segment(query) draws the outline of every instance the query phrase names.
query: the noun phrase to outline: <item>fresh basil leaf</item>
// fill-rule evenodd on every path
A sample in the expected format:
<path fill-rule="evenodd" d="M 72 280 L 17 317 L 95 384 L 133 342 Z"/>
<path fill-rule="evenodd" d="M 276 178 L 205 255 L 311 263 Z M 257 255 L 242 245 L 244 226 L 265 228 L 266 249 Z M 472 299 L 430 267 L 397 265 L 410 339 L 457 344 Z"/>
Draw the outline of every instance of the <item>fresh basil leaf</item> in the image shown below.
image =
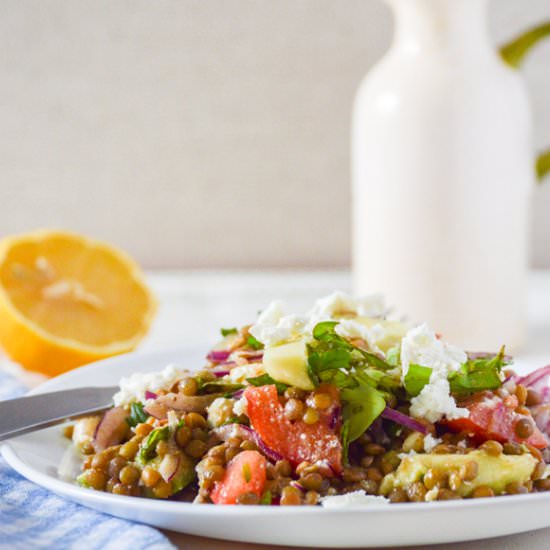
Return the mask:
<path fill-rule="evenodd" d="M 139 450 L 137 461 L 140 464 L 144 465 L 155 456 L 155 451 L 157 443 L 162 440 L 167 440 L 170 434 L 169 426 L 164 426 L 164 427 L 153 430 L 142 444 Z"/>
<path fill-rule="evenodd" d="M 223 337 L 226 337 L 233 334 L 237 334 L 238 333 L 238 329 L 234 327 L 232 328 L 222 328 L 221 327 L 220 332 Z"/>
<path fill-rule="evenodd" d="M 132 402 L 130 405 L 130 416 L 125 420 L 130 427 L 134 427 L 141 423 L 147 422 L 148 415 L 144 411 L 142 403 L 138 402 Z"/>
<path fill-rule="evenodd" d="M 253 336 L 249 335 L 247 339 L 247 342 L 248 346 L 255 350 L 260 350 L 264 348 L 264 345 Z"/>
<path fill-rule="evenodd" d="M 218 379 L 220 380 L 206 381 L 200 385 L 200 393 L 216 393 L 221 392 L 230 393 L 238 390 L 244 388 L 243 384 L 229 382 L 228 380 Z"/>
<path fill-rule="evenodd" d="M 249 384 L 255 386 L 274 385 L 276 386 L 278 393 L 283 393 L 288 387 L 288 385 L 276 381 L 266 373 L 262 375 L 255 377 L 245 379 Z"/>
<path fill-rule="evenodd" d="M 362 380 L 358 380 L 358 385 L 353 388 L 343 388 L 340 393 L 343 405 L 343 419 L 349 421 L 348 436 L 348 442 L 352 442 L 361 436 L 380 415 L 386 406 L 386 403 L 382 394 L 376 389 Z"/>
<path fill-rule="evenodd" d="M 404 379 L 404 385 L 407 392 L 411 397 L 417 396 L 421 392 L 425 385 L 429 383 L 432 372 L 432 368 L 422 366 L 415 364 L 410 364 Z"/>

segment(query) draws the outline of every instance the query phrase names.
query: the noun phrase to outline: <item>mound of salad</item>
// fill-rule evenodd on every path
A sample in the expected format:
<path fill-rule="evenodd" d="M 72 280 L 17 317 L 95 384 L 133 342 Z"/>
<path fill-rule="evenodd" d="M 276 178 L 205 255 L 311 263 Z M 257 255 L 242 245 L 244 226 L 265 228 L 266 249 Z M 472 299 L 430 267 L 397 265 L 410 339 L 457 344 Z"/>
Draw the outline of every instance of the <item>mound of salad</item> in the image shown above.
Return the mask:
<path fill-rule="evenodd" d="M 550 422 L 549 365 L 522 377 L 515 374 L 504 348 L 494 353 L 470 353 L 450 344 L 425 324 L 415 326 L 390 318 L 380 296 L 356 299 L 339 291 L 317 301 L 307 315 L 287 314 L 281 302 L 272 302 L 251 326 L 221 329 L 222 341 L 208 353 L 202 370 L 187 370 L 171 364 L 158 373 L 136 374 L 122 380 L 112 408 L 101 415 L 83 418 L 65 429 L 82 458 L 82 471 L 76 480 L 81 486 L 121 495 L 221 504 L 345 506 L 489 497 L 550 490 L 549 448 Z"/>

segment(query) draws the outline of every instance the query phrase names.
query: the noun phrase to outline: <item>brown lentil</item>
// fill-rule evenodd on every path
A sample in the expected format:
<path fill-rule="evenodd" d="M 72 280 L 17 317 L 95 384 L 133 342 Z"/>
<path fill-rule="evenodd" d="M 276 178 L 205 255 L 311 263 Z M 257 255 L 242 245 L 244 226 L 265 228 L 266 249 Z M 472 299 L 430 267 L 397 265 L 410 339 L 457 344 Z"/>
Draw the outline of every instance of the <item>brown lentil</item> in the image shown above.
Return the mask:
<path fill-rule="evenodd" d="M 178 429 L 176 433 L 175 438 L 177 445 L 183 448 L 188 444 L 191 439 L 191 429 L 186 425 L 181 425 Z"/>
<path fill-rule="evenodd" d="M 535 488 L 539 491 L 546 491 L 550 490 L 550 478 L 545 478 L 547 479 L 541 479 L 537 480 L 534 482 Z"/>
<path fill-rule="evenodd" d="M 476 461 L 472 460 L 463 465 L 462 472 L 462 477 L 464 481 L 472 481 L 478 476 L 479 467 Z"/>
<path fill-rule="evenodd" d="M 388 496 L 389 500 L 393 503 L 406 502 L 408 500 L 406 491 L 400 488 L 394 488 L 390 493 Z"/>
<path fill-rule="evenodd" d="M 373 461 L 374 461 L 374 457 L 370 455 L 367 455 L 362 458 L 360 463 L 363 468 L 367 468 L 372 465 Z"/>
<path fill-rule="evenodd" d="M 304 488 L 308 490 L 318 491 L 322 490 L 324 478 L 318 473 L 308 473 L 304 477 L 300 478 L 299 482 Z"/>
<path fill-rule="evenodd" d="M 146 487 L 151 488 L 161 479 L 161 477 L 158 471 L 154 469 L 150 466 L 146 466 L 143 470 L 141 474 L 141 479 L 143 483 Z"/>
<path fill-rule="evenodd" d="M 99 490 L 103 490 L 107 481 L 107 477 L 106 473 L 102 470 L 95 468 L 91 468 L 85 472 L 84 477 L 85 482 L 94 489 Z"/>
<path fill-rule="evenodd" d="M 487 454 L 491 456 L 500 456 L 503 451 L 503 446 L 499 442 L 492 440 L 488 440 L 483 443 L 480 448 L 482 450 Z"/>
<path fill-rule="evenodd" d="M 198 439 L 202 441 L 207 441 L 208 437 L 208 433 L 207 430 L 200 428 L 193 428 L 192 431 L 192 438 L 194 439 Z M 242 442 L 240 442 L 239 445 L 240 446 Z"/>
<path fill-rule="evenodd" d="M 518 438 L 522 439 L 526 439 L 530 437 L 533 433 L 534 429 L 532 421 L 528 418 L 521 418 L 516 421 L 514 428 L 515 433 Z"/>
<path fill-rule="evenodd" d="M 194 378 L 188 377 L 181 381 L 179 385 L 180 392 L 187 396 L 193 396 L 197 394 L 198 390 L 198 383 Z"/>
<path fill-rule="evenodd" d="M 332 399 L 330 395 L 326 393 L 321 392 L 315 394 L 313 398 L 313 403 L 315 408 L 323 410 L 329 408 L 332 404 Z"/>
<path fill-rule="evenodd" d="M 519 455 L 523 454 L 522 447 L 518 443 L 514 442 L 506 442 L 503 446 L 503 452 L 508 455 Z"/>
<path fill-rule="evenodd" d="M 319 414 L 317 410 L 313 408 L 309 407 L 308 407 L 303 416 L 303 420 L 306 424 L 311 425 L 317 423 L 319 420 Z"/>
<path fill-rule="evenodd" d="M 383 475 L 379 469 L 375 467 L 368 467 L 366 471 L 367 479 L 378 482 L 382 481 Z"/>
<path fill-rule="evenodd" d="M 191 412 L 186 415 L 185 419 L 185 423 L 188 427 L 193 428 L 207 428 L 207 422 L 205 417 L 198 413 Z"/>
<path fill-rule="evenodd" d="M 171 495 L 172 487 L 171 483 L 167 482 L 162 479 L 160 479 L 155 485 L 152 490 L 154 495 L 158 498 L 167 498 Z"/>
<path fill-rule="evenodd" d="M 379 484 L 375 481 L 370 479 L 366 479 L 361 481 L 360 484 L 361 489 L 362 489 L 368 494 L 372 494 L 376 495 L 378 494 L 378 490 Z"/>
<path fill-rule="evenodd" d="M 133 460 L 137 452 L 139 447 L 139 443 L 135 439 L 131 439 L 120 447 L 119 454 L 124 458 L 128 460 Z"/>
<path fill-rule="evenodd" d="M 212 464 L 208 464 L 204 471 L 204 476 L 206 480 L 213 481 L 219 481 L 224 478 L 225 470 L 221 465 Z"/>
<path fill-rule="evenodd" d="M 448 484 L 450 489 L 454 491 L 458 491 L 462 484 L 463 480 L 459 472 L 451 472 L 449 475 Z"/>
<path fill-rule="evenodd" d="M 287 460 L 281 460 L 276 462 L 275 467 L 275 471 L 276 475 L 285 477 L 289 477 L 290 476 L 292 472 L 292 468 L 290 464 Z"/>
<path fill-rule="evenodd" d="M 305 396 L 305 391 L 295 387 L 290 387 L 285 390 L 284 395 L 287 399 L 291 399 L 292 398 L 302 400 Z"/>
<path fill-rule="evenodd" d="M 185 447 L 185 452 L 190 456 L 194 458 L 199 458 L 205 453 L 207 449 L 207 445 L 205 442 L 198 439 L 192 439 Z M 227 452 L 226 455 L 227 457 Z"/>
<path fill-rule="evenodd" d="M 378 456 L 383 455 L 386 451 L 386 449 L 381 445 L 374 443 L 369 443 L 364 446 L 364 450 L 366 454 L 373 456 Z"/>
<path fill-rule="evenodd" d="M 137 436 L 143 437 L 147 436 L 153 429 L 153 428 L 150 424 L 144 423 L 139 423 L 135 428 L 135 432 Z"/>
<path fill-rule="evenodd" d="M 245 450 L 257 450 L 257 446 L 254 442 L 254 441 L 249 440 L 245 440 L 239 445 L 240 449 Z"/>
<path fill-rule="evenodd" d="M 300 490 L 291 486 L 287 486 L 283 488 L 281 495 L 280 502 L 281 505 L 301 505 L 301 494 Z"/>
<path fill-rule="evenodd" d="M 131 488 L 121 483 L 117 483 L 113 486 L 112 491 L 112 493 L 115 494 L 121 495 L 125 495 L 127 496 L 131 494 Z"/>
<path fill-rule="evenodd" d="M 473 491 L 472 496 L 474 498 L 479 498 L 494 497 L 494 492 L 492 488 L 486 485 L 483 485 L 479 486 Z"/>
<path fill-rule="evenodd" d="M 169 450 L 169 446 L 168 442 L 164 440 L 160 440 L 157 444 L 155 450 L 156 454 L 160 457 L 162 458 L 163 457 L 167 454 Z"/>
<path fill-rule="evenodd" d="M 103 451 L 103 452 L 98 453 L 92 457 L 91 462 L 91 467 L 94 468 L 106 468 L 110 460 L 110 454 Z"/>
<path fill-rule="evenodd" d="M 251 492 L 247 492 L 240 495 L 236 498 L 236 504 L 247 505 L 255 505 L 259 504 L 260 500 L 260 497 L 255 493 Z"/>
<path fill-rule="evenodd" d="M 318 503 L 319 499 L 320 496 L 318 492 L 310 490 L 305 495 L 304 500 L 305 504 L 310 505 L 314 505 Z"/>
<path fill-rule="evenodd" d="M 528 392 L 526 387 L 522 384 L 518 384 L 516 387 L 515 394 L 518 400 L 519 405 L 522 406 L 526 404 L 527 396 Z"/>
<path fill-rule="evenodd" d="M 419 432 L 411 432 L 406 438 L 403 443 L 402 447 L 404 452 L 407 453 L 411 451 L 411 450 L 417 452 L 417 453 L 422 451 L 424 447 L 424 435 Z"/>
<path fill-rule="evenodd" d="M 543 455 L 541 450 L 529 444 L 525 444 L 530 454 L 539 461 L 543 461 Z"/>
<path fill-rule="evenodd" d="M 407 487 L 407 495 L 409 500 L 415 502 L 421 502 L 425 500 L 425 496 L 427 491 L 424 485 L 420 482 L 415 482 Z"/>
<path fill-rule="evenodd" d="M 526 416 L 530 416 L 530 411 L 527 407 L 523 406 L 518 406 L 515 410 L 516 413 Z"/>
<path fill-rule="evenodd" d="M 445 481 L 445 474 L 439 470 L 431 468 L 424 474 L 423 481 L 424 486 L 429 490 L 430 490 L 437 486 L 442 486 Z"/>
<path fill-rule="evenodd" d="M 126 466 L 127 462 L 124 458 L 120 456 L 115 456 L 117 457 L 112 458 L 108 465 L 108 473 L 111 478 L 117 478 L 121 470 Z"/>
<path fill-rule="evenodd" d="M 298 420 L 304 416 L 305 405 L 304 405 L 303 401 L 294 398 L 290 398 L 286 403 L 284 407 L 284 413 L 286 418 L 292 421 Z"/>
<path fill-rule="evenodd" d="M 136 483 L 140 477 L 140 471 L 136 467 L 129 465 L 125 465 L 120 471 L 118 475 L 120 482 L 126 485 L 132 485 Z"/>
<path fill-rule="evenodd" d="M 451 500 L 458 499 L 461 497 L 454 491 L 449 489 L 443 488 L 439 490 L 437 499 L 440 500 Z"/>
<path fill-rule="evenodd" d="M 523 485 L 516 481 L 513 482 L 509 483 L 508 483 L 505 488 L 506 493 L 509 494 L 522 494 L 527 493 L 527 488 L 523 486 Z"/>

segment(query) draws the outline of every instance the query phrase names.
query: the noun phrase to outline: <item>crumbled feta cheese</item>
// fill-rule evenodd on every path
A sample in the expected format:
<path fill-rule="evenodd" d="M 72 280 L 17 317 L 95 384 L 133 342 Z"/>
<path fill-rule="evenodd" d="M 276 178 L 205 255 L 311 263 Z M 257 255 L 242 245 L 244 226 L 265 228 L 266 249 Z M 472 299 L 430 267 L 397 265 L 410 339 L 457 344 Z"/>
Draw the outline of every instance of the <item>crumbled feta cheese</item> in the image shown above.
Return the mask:
<path fill-rule="evenodd" d="M 441 443 L 442 443 L 442 439 L 436 438 L 431 435 L 432 434 L 427 434 L 424 438 L 423 447 L 424 445 L 424 450 L 426 453 L 430 453 L 435 447 Z"/>
<path fill-rule="evenodd" d="M 304 332 L 306 324 L 306 320 L 296 315 L 285 315 L 282 302 L 278 301 L 274 301 L 260 314 L 255 324 L 249 328 L 249 333 L 266 346 L 272 346 L 300 337 Z"/>
<path fill-rule="evenodd" d="M 258 376 L 265 373 L 262 363 L 252 363 L 232 368 L 227 376 L 232 383 L 241 384 L 245 382 L 247 378 L 252 378 Z"/>
<path fill-rule="evenodd" d="M 343 319 L 335 328 L 335 332 L 339 335 L 345 338 L 352 339 L 359 338 L 363 340 L 367 343 L 370 350 L 383 356 L 384 354 L 377 345 L 386 335 L 384 328 L 379 323 L 370 328 L 358 322 L 351 319 Z"/>
<path fill-rule="evenodd" d="M 362 490 L 356 491 L 341 495 L 322 497 L 320 500 L 323 507 L 328 508 L 343 508 L 367 506 L 375 506 L 386 505 L 390 503 L 389 499 L 382 496 L 368 495 Z"/>
<path fill-rule="evenodd" d="M 310 317 L 320 320 L 328 320 L 340 315 L 351 314 L 369 317 L 377 317 L 385 315 L 387 311 L 382 294 L 372 295 L 359 298 L 354 298 L 345 293 L 340 291 L 336 291 L 328 296 L 318 299 L 310 313 Z"/>
<path fill-rule="evenodd" d="M 161 371 L 150 373 L 135 373 L 128 377 L 122 378 L 119 383 L 120 389 L 113 397 L 115 406 L 121 406 L 126 405 L 134 401 L 145 402 L 145 392 L 148 391 L 155 393 L 161 390 L 168 390 L 178 381 L 186 375 L 188 371 L 180 369 L 176 366 L 171 364 Z"/>
<path fill-rule="evenodd" d="M 242 397 L 233 404 L 233 412 L 235 416 L 241 416 L 243 415 L 248 416 L 248 403 L 245 396 L 243 395 Z"/>
<path fill-rule="evenodd" d="M 432 372 L 429 383 L 422 390 L 419 395 L 412 399 L 410 411 L 413 416 L 425 418 L 431 422 L 435 422 L 446 416 L 451 419 L 468 416 L 468 409 L 458 408 L 454 399 L 450 394 L 450 386 L 447 378 L 450 373 L 457 371 L 467 359 L 465 352 L 438 339 L 428 325 L 424 324 L 410 330 L 402 340 L 401 347 L 402 377 L 406 375 L 411 364 L 415 364 L 431 368 Z"/>
<path fill-rule="evenodd" d="M 207 409 L 208 417 L 208 424 L 212 427 L 217 427 L 222 425 L 228 421 L 232 417 L 233 413 L 234 400 L 232 399 L 220 397 L 215 399 Z"/>

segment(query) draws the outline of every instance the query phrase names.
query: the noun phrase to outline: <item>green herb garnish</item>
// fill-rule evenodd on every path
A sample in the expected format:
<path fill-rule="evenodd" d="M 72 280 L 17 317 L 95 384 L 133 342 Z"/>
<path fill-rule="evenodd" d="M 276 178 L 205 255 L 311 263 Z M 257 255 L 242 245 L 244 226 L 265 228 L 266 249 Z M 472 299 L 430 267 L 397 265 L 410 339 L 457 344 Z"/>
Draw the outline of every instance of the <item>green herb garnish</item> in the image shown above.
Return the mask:
<path fill-rule="evenodd" d="M 140 464 L 145 464 L 155 456 L 156 448 L 159 441 L 163 440 L 167 440 L 170 434 L 169 426 L 164 426 L 164 427 L 153 430 L 142 445 L 139 450 L 137 461 Z"/>
<path fill-rule="evenodd" d="M 404 386 L 410 396 L 416 396 L 421 392 L 425 385 L 429 383 L 432 372 L 432 368 L 421 366 L 422 365 L 411 364 L 404 378 Z"/>
<path fill-rule="evenodd" d="M 221 327 L 220 332 L 223 337 L 226 337 L 230 335 L 236 334 L 238 333 L 238 329 L 234 327 L 232 328 L 222 328 Z"/>
<path fill-rule="evenodd" d="M 246 380 L 250 385 L 254 386 L 275 385 L 277 389 L 278 393 L 283 393 L 288 387 L 288 385 L 275 381 L 271 376 L 266 373 L 256 377 L 248 378 Z"/>
<path fill-rule="evenodd" d="M 130 416 L 125 420 L 130 427 L 134 427 L 141 423 L 147 422 L 148 415 L 144 411 L 142 403 L 138 402 L 132 402 L 130 405 Z"/>
<path fill-rule="evenodd" d="M 251 479 L 251 471 L 250 466 L 248 463 L 244 463 L 246 464 L 243 464 L 242 469 L 243 477 L 247 483 L 250 483 Z"/>
<path fill-rule="evenodd" d="M 264 345 L 252 335 L 249 335 L 247 339 L 247 345 L 253 349 L 256 350 L 260 350 L 264 348 Z"/>
<path fill-rule="evenodd" d="M 502 369 L 507 363 L 504 353 L 504 345 L 496 356 L 469 360 L 457 371 L 448 377 L 452 393 L 457 394 L 464 394 L 487 390 L 493 390 L 499 388 L 502 384 L 500 373 Z"/>
<path fill-rule="evenodd" d="M 260 505 L 271 505 L 272 503 L 272 495 L 271 491 L 267 490 L 262 494 L 260 501 Z"/>

